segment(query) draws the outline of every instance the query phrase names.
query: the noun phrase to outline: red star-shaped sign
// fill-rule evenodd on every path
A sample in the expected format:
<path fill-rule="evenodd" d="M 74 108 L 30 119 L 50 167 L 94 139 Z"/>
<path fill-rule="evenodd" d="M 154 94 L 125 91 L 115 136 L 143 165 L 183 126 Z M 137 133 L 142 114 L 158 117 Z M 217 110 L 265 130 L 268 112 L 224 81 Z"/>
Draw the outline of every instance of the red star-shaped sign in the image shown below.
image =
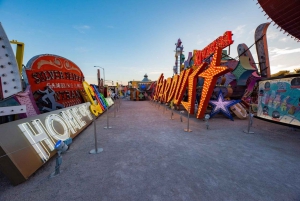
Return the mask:
<path fill-rule="evenodd" d="M 222 49 L 218 47 L 217 47 L 214 54 L 213 59 L 208 69 L 203 72 L 204 73 L 199 74 L 199 77 L 203 77 L 204 79 L 204 84 L 202 90 L 201 97 L 199 105 L 197 114 L 196 118 L 203 118 L 211 96 L 213 92 L 213 90 L 216 84 L 217 80 L 218 77 L 230 71 L 229 67 L 223 66 L 219 66 L 220 64 L 221 57 L 222 53 Z"/>

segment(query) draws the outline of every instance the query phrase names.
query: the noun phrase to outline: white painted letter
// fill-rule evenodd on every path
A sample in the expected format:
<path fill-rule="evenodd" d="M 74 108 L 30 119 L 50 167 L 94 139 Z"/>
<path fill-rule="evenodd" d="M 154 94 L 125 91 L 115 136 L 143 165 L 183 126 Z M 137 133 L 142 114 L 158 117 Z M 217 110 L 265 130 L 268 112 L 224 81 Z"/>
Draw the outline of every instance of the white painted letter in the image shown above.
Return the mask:
<path fill-rule="evenodd" d="M 47 150 L 53 151 L 54 149 L 54 141 L 51 137 L 47 135 L 47 131 L 40 120 L 38 119 L 32 121 L 32 123 L 36 131 L 34 130 L 28 122 L 27 123 L 23 123 L 18 125 L 20 129 L 31 144 L 44 163 L 49 159 L 50 155 L 49 151 Z M 44 144 L 48 145 L 48 149 L 47 149 Z"/>
<path fill-rule="evenodd" d="M 70 109 L 65 111 L 60 112 L 60 114 L 63 118 L 67 124 L 68 128 L 70 129 L 73 134 L 75 134 L 77 130 L 78 128 L 78 130 L 82 127 L 76 120 L 71 113 Z"/>
<path fill-rule="evenodd" d="M 48 116 L 47 116 L 45 120 L 45 125 L 48 131 L 52 137 L 56 139 L 57 140 L 62 140 L 62 141 L 66 140 L 70 137 L 69 130 L 66 123 L 65 122 L 62 117 L 57 114 L 52 114 Z M 57 131 L 54 126 L 54 121 L 58 122 L 63 128 L 63 132 L 62 134 Z"/>

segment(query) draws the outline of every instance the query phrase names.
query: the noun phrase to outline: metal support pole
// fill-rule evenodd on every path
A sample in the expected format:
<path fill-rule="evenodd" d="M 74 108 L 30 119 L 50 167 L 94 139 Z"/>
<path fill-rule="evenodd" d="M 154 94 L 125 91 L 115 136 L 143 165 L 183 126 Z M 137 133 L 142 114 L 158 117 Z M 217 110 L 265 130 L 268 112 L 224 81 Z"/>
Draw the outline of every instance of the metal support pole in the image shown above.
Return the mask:
<path fill-rule="evenodd" d="M 96 154 L 99 153 L 103 151 L 103 148 L 98 148 L 97 143 L 97 139 L 96 126 L 95 119 L 95 115 L 92 114 L 93 118 L 94 130 L 95 146 L 95 149 L 93 149 L 88 153 L 92 154 Z"/>
<path fill-rule="evenodd" d="M 118 110 L 116 111 L 119 111 L 119 107 L 120 109 L 119 104 L 119 99 L 116 99 L 117 107 Z"/>
<path fill-rule="evenodd" d="M 188 112 L 187 110 L 188 118 L 187 125 L 187 129 L 184 129 L 185 132 L 191 132 L 193 131 L 189 129 L 189 117 L 190 107 L 188 107 Z"/>
<path fill-rule="evenodd" d="M 53 178 L 61 173 L 60 168 L 60 167 L 62 163 L 62 157 L 60 152 L 57 153 L 56 162 L 55 171 L 49 175 L 49 178 Z"/>
<path fill-rule="evenodd" d="M 116 118 L 116 108 L 114 104 L 113 108 L 114 106 L 114 118 Z"/>
<path fill-rule="evenodd" d="M 171 105 L 171 115 L 170 119 L 173 120 L 173 112 L 174 106 L 172 107 Z"/>
<path fill-rule="evenodd" d="M 116 99 L 115 103 L 117 111 L 118 113 L 118 103 Z"/>
<path fill-rule="evenodd" d="M 205 120 L 206 128 L 209 129 L 209 124 L 208 119 Z"/>
<path fill-rule="evenodd" d="M 106 129 L 110 129 L 113 128 L 109 126 L 109 115 L 107 110 L 107 126 L 103 128 Z"/>
<path fill-rule="evenodd" d="M 251 131 L 250 132 L 250 127 L 252 124 L 252 116 L 253 118 L 251 111 L 251 101 L 249 105 L 249 109 L 248 120 L 249 118 L 248 122 L 248 126 L 247 130 L 244 130 L 244 133 L 252 134 L 255 132 Z"/>
<path fill-rule="evenodd" d="M 254 114 L 252 112 L 250 115 L 250 127 L 252 127 L 253 122 L 253 118 Z"/>
<path fill-rule="evenodd" d="M 180 121 L 183 122 L 183 120 L 182 116 L 184 112 L 185 111 L 180 111 Z"/>

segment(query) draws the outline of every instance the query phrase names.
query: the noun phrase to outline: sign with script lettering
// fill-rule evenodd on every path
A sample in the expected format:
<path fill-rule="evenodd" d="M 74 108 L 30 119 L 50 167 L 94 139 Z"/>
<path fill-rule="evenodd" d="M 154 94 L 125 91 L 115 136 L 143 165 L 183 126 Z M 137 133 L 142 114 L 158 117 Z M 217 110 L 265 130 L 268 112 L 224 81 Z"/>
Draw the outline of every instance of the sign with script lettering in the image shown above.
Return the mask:
<path fill-rule="evenodd" d="M 195 67 L 195 69 L 191 68 L 183 70 L 180 75 L 176 75 L 172 78 L 165 79 L 162 73 L 157 81 L 155 92 L 153 99 L 164 103 L 168 103 L 172 101 L 176 105 L 182 104 L 189 114 L 193 114 L 195 109 L 196 87 L 198 77 L 204 78 L 203 89 L 202 87 L 201 98 L 198 107 L 197 111 L 196 118 L 204 118 L 205 112 L 217 81 L 218 77 L 225 74 L 231 70 L 231 69 L 226 66 L 221 66 L 222 48 L 217 47 L 215 51 L 213 56 L 212 61 L 208 67 L 208 63 L 204 62 L 200 65 Z M 186 90 L 188 87 L 188 101 L 183 101 L 183 96 Z"/>
<path fill-rule="evenodd" d="M 232 32 L 230 31 L 226 31 L 223 35 L 219 37 L 212 42 L 203 49 L 201 50 L 194 50 L 193 61 L 194 59 L 194 65 L 196 66 L 201 65 L 201 64 L 204 60 L 205 59 L 216 51 L 217 48 L 223 49 L 228 46 L 230 46 L 234 42 L 232 39 Z"/>
<path fill-rule="evenodd" d="M 47 112 L 79 104 L 84 102 L 80 94 L 80 90 L 83 90 L 82 82 L 84 81 L 84 77 L 79 67 L 71 61 L 65 58 L 56 55 L 46 54 L 41 54 L 43 55 L 38 55 L 29 60 L 26 66 L 26 72 L 31 89 L 34 95 L 36 101 L 39 108 L 42 112 Z"/>
<path fill-rule="evenodd" d="M 23 182 L 54 155 L 56 152 L 53 147 L 58 140 L 65 140 L 69 138 L 73 138 L 76 136 L 91 123 L 93 118 L 89 108 L 91 103 L 84 103 L 81 104 L 31 117 L 0 125 L 0 171 L 4 173 L 11 181 L 15 185 Z"/>

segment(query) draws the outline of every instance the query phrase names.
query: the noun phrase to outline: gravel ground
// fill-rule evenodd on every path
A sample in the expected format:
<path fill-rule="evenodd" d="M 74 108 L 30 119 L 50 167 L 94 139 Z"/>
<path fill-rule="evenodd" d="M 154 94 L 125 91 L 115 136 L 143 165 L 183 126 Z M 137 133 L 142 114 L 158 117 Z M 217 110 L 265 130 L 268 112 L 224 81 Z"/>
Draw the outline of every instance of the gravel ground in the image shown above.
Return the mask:
<path fill-rule="evenodd" d="M 212 200 L 300 200 L 300 176 L 299 172 L 300 162 L 300 131 L 291 128 L 266 122 L 258 119 L 254 119 L 252 130 L 255 134 L 247 134 L 242 131 L 247 128 L 248 120 L 239 120 L 231 121 L 222 115 L 218 115 L 209 121 L 210 129 L 206 129 L 204 121 L 190 117 L 190 128 L 193 132 L 183 132 L 187 125 L 186 114 L 183 114 L 183 122 L 180 122 L 179 112 L 174 112 L 174 120 L 170 120 L 171 112 L 161 105 L 159 108 L 148 101 L 135 102 L 135 101 L 122 100 L 122 104 L 114 119 L 113 107 L 109 112 L 111 129 L 103 129 L 106 124 L 106 113 L 99 117 L 96 121 L 98 145 L 105 150 L 98 154 L 89 154 L 90 150 L 94 148 L 94 126 L 90 126 L 74 139 L 67 153 L 63 154 L 62 173 L 51 179 L 47 177 L 54 171 L 55 163 L 55 157 L 50 160 L 25 182 L 17 186 L 12 186 L 7 178 L 0 172 L 0 200 L 31 200 L 110 200 Z"/>

